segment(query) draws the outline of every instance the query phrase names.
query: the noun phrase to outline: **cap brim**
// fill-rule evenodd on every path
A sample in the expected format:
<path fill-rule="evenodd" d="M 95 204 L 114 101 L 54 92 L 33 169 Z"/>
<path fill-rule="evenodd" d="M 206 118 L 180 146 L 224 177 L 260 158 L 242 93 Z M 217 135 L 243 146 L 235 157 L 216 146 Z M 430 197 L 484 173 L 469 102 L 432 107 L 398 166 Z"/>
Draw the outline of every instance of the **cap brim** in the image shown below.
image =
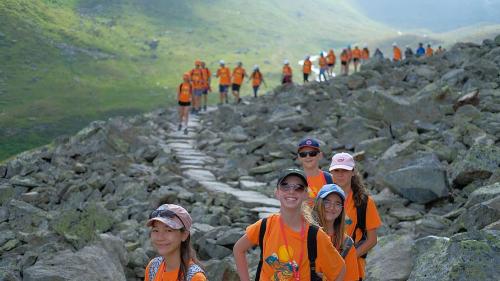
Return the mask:
<path fill-rule="evenodd" d="M 338 194 L 340 198 L 344 201 L 345 201 L 345 199 L 343 195 L 339 192 L 334 190 L 330 191 L 324 193 L 320 195 L 318 193 L 318 197 L 322 199 L 326 198 L 329 195 L 333 193 Z"/>
<path fill-rule="evenodd" d="M 302 174 L 295 172 L 291 172 L 281 177 L 277 183 L 279 185 L 283 180 L 289 176 L 293 175 L 298 177 L 301 178 L 306 185 L 307 187 L 307 178 Z"/>
<path fill-rule="evenodd" d="M 309 147 L 310 148 L 314 148 L 314 149 L 319 151 L 320 149 L 319 147 L 310 145 L 302 145 L 304 146 L 299 146 L 298 149 L 299 150 L 303 148 Z"/>
<path fill-rule="evenodd" d="M 335 169 L 353 170 L 354 168 L 355 167 L 351 167 L 346 165 L 332 165 L 334 166 L 330 166 L 329 171 L 331 171 Z"/>
<path fill-rule="evenodd" d="M 154 221 L 159 221 L 173 229 L 182 229 L 184 226 L 180 223 L 174 220 L 168 218 L 160 217 L 154 217 L 156 218 L 149 219 L 146 225 L 146 226 L 150 227 L 152 226 Z"/>

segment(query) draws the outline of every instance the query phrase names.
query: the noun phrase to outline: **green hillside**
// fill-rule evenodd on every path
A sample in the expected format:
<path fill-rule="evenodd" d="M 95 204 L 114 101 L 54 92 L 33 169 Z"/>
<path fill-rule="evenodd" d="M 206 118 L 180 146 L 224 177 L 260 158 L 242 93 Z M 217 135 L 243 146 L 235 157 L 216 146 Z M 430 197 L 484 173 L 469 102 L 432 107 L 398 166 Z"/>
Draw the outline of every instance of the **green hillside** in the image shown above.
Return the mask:
<path fill-rule="evenodd" d="M 390 29 L 366 18 L 354 10 L 347 1 L 293 1 L 289 0 L 273 1 L 256 0 L 248 2 L 229 0 L 196 1 L 152 0 L 36 0 L 2 0 L 0 4 L 0 133 L 0 159 L 48 142 L 56 136 L 73 133 L 92 120 L 141 112 L 163 105 L 173 104 L 174 98 L 172 94 L 181 74 L 192 67 L 193 60 L 200 58 L 206 60 L 210 68 L 214 70 L 219 59 L 225 59 L 231 67 L 237 60 L 242 60 L 247 67 L 258 63 L 267 76 L 269 88 L 276 84 L 281 61 L 286 58 L 296 61 L 308 52 L 346 44 L 376 34 L 382 36 L 394 33 Z M 159 43 L 155 50 L 148 44 L 157 39 Z M 248 86 L 242 90 L 249 92 Z"/>

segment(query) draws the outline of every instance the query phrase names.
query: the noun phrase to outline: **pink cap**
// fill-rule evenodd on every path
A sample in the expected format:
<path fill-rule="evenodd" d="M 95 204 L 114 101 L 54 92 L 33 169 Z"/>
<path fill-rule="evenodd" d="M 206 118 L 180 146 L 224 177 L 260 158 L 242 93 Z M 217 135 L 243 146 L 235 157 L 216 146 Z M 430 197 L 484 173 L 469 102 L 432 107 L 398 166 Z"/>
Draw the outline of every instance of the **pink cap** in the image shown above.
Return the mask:
<path fill-rule="evenodd" d="M 329 171 L 336 169 L 353 170 L 355 166 L 355 163 L 353 158 L 350 154 L 346 153 L 337 153 L 332 157 L 332 161 L 329 168 Z"/>
<path fill-rule="evenodd" d="M 163 204 L 150 214 L 149 219 L 146 225 L 148 226 L 152 226 L 154 221 L 158 221 L 163 223 L 168 226 L 174 229 L 180 229 L 185 228 L 188 232 L 192 225 L 192 219 L 188 212 L 182 207 L 178 205 L 172 204 Z"/>

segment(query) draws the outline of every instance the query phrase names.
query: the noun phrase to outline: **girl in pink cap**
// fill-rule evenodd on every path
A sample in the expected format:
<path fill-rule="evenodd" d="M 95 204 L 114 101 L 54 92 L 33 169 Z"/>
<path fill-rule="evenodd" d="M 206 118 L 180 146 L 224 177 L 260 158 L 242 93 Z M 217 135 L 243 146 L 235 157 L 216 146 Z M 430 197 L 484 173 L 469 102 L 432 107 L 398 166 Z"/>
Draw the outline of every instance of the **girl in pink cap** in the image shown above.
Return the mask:
<path fill-rule="evenodd" d="M 150 236 L 152 244 L 160 256 L 155 258 L 150 261 L 146 268 L 144 281 L 207 281 L 206 277 L 200 263 L 196 257 L 196 254 L 191 245 L 190 240 L 190 229 L 192 225 L 192 219 L 188 212 L 182 207 L 174 204 L 163 204 L 150 214 L 147 226 L 151 228 Z"/>

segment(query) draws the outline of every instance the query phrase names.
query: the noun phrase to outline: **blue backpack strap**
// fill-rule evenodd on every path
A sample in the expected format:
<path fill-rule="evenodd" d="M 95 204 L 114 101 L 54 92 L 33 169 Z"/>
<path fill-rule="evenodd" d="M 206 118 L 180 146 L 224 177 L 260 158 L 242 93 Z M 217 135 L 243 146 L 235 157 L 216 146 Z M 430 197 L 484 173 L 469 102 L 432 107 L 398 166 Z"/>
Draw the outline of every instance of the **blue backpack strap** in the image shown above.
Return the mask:
<path fill-rule="evenodd" d="M 152 260 L 151 261 L 149 267 L 149 280 L 147 281 L 152 281 L 154 280 L 157 273 L 161 264 L 163 261 L 163 257 L 159 256 L 160 257 L 156 257 Z"/>
<path fill-rule="evenodd" d="M 329 172 L 323 171 L 322 170 L 326 183 L 327 184 L 331 184 L 335 183 L 333 182 L 333 178 L 331 174 Z"/>
<path fill-rule="evenodd" d="M 346 235 L 346 237 L 344 241 L 342 246 L 342 250 L 340 254 L 341 254 L 342 258 L 346 259 L 345 258 L 353 245 L 354 245 L 354 242 L 351 237 Z"/>
<path fill-rule="evenodd" d="M 205 273 L 203 269 L 198 265 L 196 264 L 191 264 L 188 269 L 187 276 L 186 280 L 189 281 L 193 278 L 196 274 L 201 272 L 202 273 L 205 275 Z"/>

